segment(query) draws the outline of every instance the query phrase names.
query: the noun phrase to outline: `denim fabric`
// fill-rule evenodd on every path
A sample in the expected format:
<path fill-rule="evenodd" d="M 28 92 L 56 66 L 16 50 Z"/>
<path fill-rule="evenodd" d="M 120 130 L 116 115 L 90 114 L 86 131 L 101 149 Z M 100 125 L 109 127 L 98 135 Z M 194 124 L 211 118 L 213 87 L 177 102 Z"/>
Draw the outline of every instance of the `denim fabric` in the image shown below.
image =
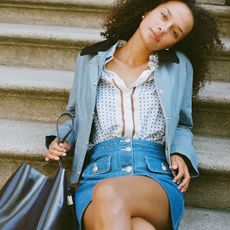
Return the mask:
<path fill-rule="evenodd" d="M 179 224 L 184 210 L 184 194 L 178 189 L 178 185 L 172 181 L 173 177 L 165 156 L 164 149 L 164 145 L 155 142 L 143 140 L 138 140 L 127 138 L 117 138 L 102 142 L 94 146 L 87 154 L 89 158 L 89 162 L 84 169 L 80 179 L 80 185 L 76 191 L 76 215 L 80 226 L 80 230 L 83 229 L 82 221 L 83 213 L 90 202 L 92 198 L 93 189 L 97 182 L 107 178 L 122 176 L 143 175 L 147 176 L 158 182 L 162 186 L 166 193 L 169 200 L 172 224 L 174 230 L 178 229 Z"/>

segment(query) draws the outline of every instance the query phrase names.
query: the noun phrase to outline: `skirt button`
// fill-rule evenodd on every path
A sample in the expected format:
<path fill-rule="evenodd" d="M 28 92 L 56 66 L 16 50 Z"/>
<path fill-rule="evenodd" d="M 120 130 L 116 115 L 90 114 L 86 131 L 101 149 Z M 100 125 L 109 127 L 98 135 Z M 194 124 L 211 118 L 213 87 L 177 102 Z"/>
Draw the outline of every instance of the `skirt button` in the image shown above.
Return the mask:
<path fill-rule="evenodd" d="M 94 172 L 92 173 L 96 173 L 98 171 L 98 167 L 97 164 L 95 164 L 92 171 Z"/>
<path fill-rule="evenodd" d="M 124 171 L 128 173 L 130 173 L 132 170 L 132 166 L 128 166 L 124 168 L 122 168 L 122 171 Z"/>

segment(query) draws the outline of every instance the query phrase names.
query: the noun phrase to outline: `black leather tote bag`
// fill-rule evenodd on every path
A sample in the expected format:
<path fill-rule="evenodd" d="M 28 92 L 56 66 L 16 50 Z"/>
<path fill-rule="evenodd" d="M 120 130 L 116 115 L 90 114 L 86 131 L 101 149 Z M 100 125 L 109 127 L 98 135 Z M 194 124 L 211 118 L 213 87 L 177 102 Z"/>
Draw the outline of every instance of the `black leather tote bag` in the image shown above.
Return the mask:
<path fill-rule="evenodd" d="M 0 229 L 3 230 L 41 230 L 68 230 L 77 229 L 77 225 L 74 210 L 74 199 L 73 195 L 75 190 L 71 187 L 66 174 L 66 171 L 63 165 L 62 159 L 60 157 L 59 164 L 59 169 L 54 177 L 48 177 L 37 170 L 27 163 L 22 163 L 19 167 L 9 179 L 0 191 Z M 58 119 L 57 126 L 58 139 L 62 143 L 64 142 L 69 134 L 72 130 L 74 125 L 74 120 L 71 114 L 67 113 L 62 113 Z M 72 121 L 72 127 L 62 139 L 59 138 L 58 126 L 59 120 L 62 116 L 69 116 Z"/>

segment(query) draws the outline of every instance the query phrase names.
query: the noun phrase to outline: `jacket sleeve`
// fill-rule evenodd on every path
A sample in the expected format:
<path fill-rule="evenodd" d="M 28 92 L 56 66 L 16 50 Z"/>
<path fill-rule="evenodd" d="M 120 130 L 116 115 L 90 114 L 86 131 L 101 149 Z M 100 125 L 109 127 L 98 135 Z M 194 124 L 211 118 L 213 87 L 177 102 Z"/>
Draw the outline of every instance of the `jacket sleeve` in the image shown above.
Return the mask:
<path fill-rule="evenodd" d="M 72 114 L 75 118 L 75 123 L 76 121 L 76 117 L 77 115 L 75 110 L 76 106 L 76 92 L 78 81 L 79 75 L 79 69 L 80 55 L 78 55 L 76 62 L 74 73 L 74 80 L 72 88 L 70 92 L 70 93 L 67 106 L 66 108 L 66 112 L 68 112 Z M 59 126 L 59 132 L 60 138 L 63 138 L 70 128 L 71 126 L 71 121 L 69 120 Z M 46 140 L 46 144 L 47 150 L 52 141 L 57 137 L 57 133 L 56 130 L 52 130 L 45 138 Z M 73 151 L 76 141 L 74 128 L 71 133 L 69 135 L 66 140 L 71 146 L 71 152 Z"/>
<path fill-rule="evenodd" d="M 193 125 L 192 116 L 192 99 L 193 77 L 193 69 L 191 64 L 187 59 L 186 67 L 186 71 L 187 75 L 186 76 L 187 80 L 186 81 L 186 85 L 184 91 L 184 95 L 181 107 L 179 120 L 171 146 L 171 155 L 175 154 L 181 156 L 185 161 L 189 169 L 190 174 L 191 178 L 199 176 L 198 167 L 198 163 L 196 153 L 193 144 L 193 136 L 192 129 Z"/>

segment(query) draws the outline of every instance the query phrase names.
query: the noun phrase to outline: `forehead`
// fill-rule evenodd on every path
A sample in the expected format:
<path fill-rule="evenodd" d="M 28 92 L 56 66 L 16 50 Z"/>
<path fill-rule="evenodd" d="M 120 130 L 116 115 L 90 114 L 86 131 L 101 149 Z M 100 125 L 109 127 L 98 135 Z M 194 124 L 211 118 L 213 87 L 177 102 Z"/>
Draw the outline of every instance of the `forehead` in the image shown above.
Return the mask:
<path fill-rule="evenodd" d="M 174 0 L 173 1 L 169 1 L 165 3 L 159 5 L 155 10 L 165 9 L 170 11 L 172 15 L 172 17 L 177 23 L 179 25 L 182 27 L 192 27 L 193 23 L 193 16 L 191 11 L 186 4 L 180 1 Z"/>

